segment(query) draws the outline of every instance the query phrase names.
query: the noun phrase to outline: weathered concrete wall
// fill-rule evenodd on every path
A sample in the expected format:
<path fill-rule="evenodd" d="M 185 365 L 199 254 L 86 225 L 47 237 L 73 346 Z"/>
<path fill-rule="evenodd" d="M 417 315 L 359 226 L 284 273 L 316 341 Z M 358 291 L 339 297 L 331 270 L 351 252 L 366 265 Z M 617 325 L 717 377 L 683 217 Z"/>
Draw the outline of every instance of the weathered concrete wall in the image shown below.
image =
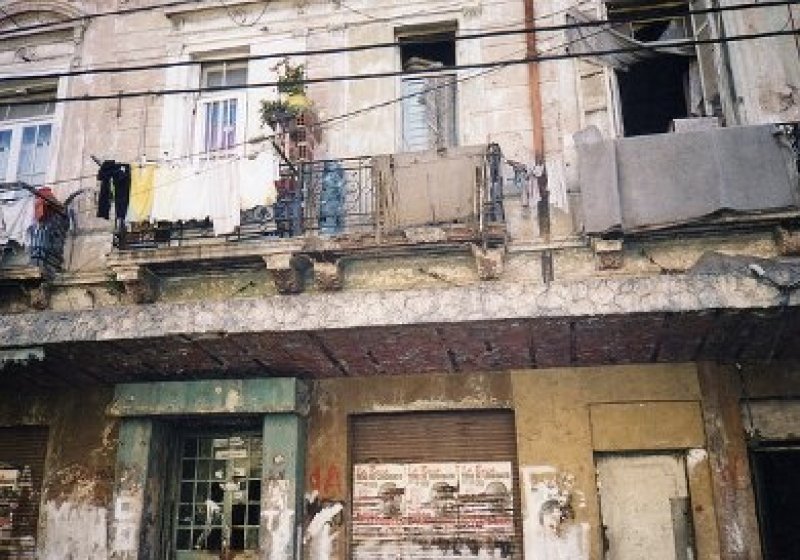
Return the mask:
<path fill-rule="evenodd" d="M 598 502 L 593 451 L 645 452 L 663 449 L 686 449 L 688 458 L 687 465 L 692 499 L 698 558 L 711 560 L 719 557 L 714 508 L 708 476 L 708 462 L 704 449 L 704 437 L 698 409 L 700 396 L 695 369 L 693 365 L 637 366 L 519 371 L 511 373 L 517 421 L 519 462 L 522 475 L 526 554 L 538 547 L 556 548 L 565 552 L 564 558 L 595 559 L 602 557 Z M 537 484 L 555 484 L 557 492 L 571 498 L 575 516 L 556 534 L 539 528 L 536 512 L 531 509 Z M 647 410 L 648 422 L 635 428 L 642 417 L 642 409 Z"/>
<path fill-rule="evenodd" d="M 350 498 L 348 419 L 350 414 L 420 410 L 504 408 L 515 409 L 526 558 L 534 559 L 545 550 L 559 549 L 569 560 L 601 559 L 598 500 L 593 451 L 638 452 L 685 449 L 699 559 L 712 560 L 720 558 L 702 419 L 700 415 L 700 394 L 694 365 L 671 366 L 638 366 L 518 371 L 467 375 L 444 375 L 322 380 L 314 384 L 309 421 L 307 496 L 327 530 L 307 535 L 311 560 L 344 559 L 348 526 L 337 514 L 347 508 Z M 556 535 L 539 526 L 536 495 L 544 486 L 570 500 L 575 514 L 574 520 L 566 520 Z M 645 416 L 648 421 L 637 430 L 631 428 Z"/>
<path fill-rule="evenodd" d="M 70 557 L 91 560 L 107 560 L 107 532 L 110 520 L 109 509 L 111 500 L 117 437 L 117 422 L 105 417 L 105 408 L 112 398 L 111 390 L 98 388 L 89 390 L 43 395 L 3 395 L 0 399 L 0 426 L 30 425 L 48 426 L 49 432 L 40 514 L 38 542 L 38 558 L 45 560 L 58 560 Z"/>

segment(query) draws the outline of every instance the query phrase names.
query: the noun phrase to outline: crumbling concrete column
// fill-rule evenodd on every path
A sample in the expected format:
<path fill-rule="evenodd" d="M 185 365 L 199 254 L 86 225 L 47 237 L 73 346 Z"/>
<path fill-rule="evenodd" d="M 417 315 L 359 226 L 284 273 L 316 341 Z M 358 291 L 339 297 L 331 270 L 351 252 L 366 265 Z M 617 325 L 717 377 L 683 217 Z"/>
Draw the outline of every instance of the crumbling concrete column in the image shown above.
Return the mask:
<path fill-rule="evenodd" d="M 160 512 L 162 508 L 164 487 L 161 479 L 164 475 L 164 463 L 162 455 L 169 448 L 166 444 L 166 431 L 163 425 L 156 420 L 143 418 L 126 418 L 121 422 L 119 438 L 110 539 L 110 559 L 115 560 L 134 560 L 157 557 L 159 549 L 157 530 Z"/>
<path fill-rule="evenodd" d="M 758 560 L 762 558 L 748 454 L 740 408 L 740 384 L 733 367 L 704 362 L 698 364 L 698 378 L 702 396 L 702 405 L 711 470 L 711 475 L 720 540 L 721 557 L 726 560 Z"/>
<path fill-rule="evenodd" d="M 273 560 L 291 560 L 302 557 L 297 537 L 298 527 L 302 527 L 304 466 L 305 448 L 305 420 L 297 414 L 272 414 L 264 417 L 263 428 L 263 458 L 260 541 L 260 548 L 264 557 Z"/>

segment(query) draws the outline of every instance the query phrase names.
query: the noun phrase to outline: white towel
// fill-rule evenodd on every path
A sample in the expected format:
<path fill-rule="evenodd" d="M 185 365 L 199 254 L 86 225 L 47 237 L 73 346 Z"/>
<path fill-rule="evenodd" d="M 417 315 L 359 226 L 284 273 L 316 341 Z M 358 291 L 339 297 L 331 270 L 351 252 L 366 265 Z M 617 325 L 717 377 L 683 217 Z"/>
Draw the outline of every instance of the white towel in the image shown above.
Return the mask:
<path fill-rule="evenodd" d="M 259 206 L 274 204 L 277 200 L 277 193 L 274 181 L 278 178 L 278 165 L 272 150 L 268 149 L 262 152 L 253 160 L 244 158 L 240 160 L 240 167 L 239 171 L 240 183 L 241 209 L 245 210 Z"/>
<path fill-rule="evenodd" d="M 12 191 L 5 191 L 0 193 L 0 241 L 4 245 L 8 240 L 12 240 L 24 246 L 29 244 L 28 235 L 29 230 L 35 221 L 35 195 L 26 190 L 16 190 Z"/>

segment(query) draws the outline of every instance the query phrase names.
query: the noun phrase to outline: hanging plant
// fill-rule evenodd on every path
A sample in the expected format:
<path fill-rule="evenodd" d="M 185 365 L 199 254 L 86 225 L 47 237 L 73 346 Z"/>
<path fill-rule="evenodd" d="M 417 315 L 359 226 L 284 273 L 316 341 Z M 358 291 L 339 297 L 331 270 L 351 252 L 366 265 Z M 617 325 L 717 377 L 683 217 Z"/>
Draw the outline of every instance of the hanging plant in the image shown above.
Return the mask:
<path fill-rule="evenodd" d="M 291 65 L 288 60 L 284 60 L 275 67 L 280 71 L 277 88 L 279 95 L 278 100 L 262 100 L 260 112 L 262 123 L 268 125 L 274 129 L 279 126 L 284 129 L 291 129 L 294 122 L 299 115 L 310 106 L 310 102 L 305 94 L 305 87 L 303 83 L 305 69 L 304 65 Z"/>

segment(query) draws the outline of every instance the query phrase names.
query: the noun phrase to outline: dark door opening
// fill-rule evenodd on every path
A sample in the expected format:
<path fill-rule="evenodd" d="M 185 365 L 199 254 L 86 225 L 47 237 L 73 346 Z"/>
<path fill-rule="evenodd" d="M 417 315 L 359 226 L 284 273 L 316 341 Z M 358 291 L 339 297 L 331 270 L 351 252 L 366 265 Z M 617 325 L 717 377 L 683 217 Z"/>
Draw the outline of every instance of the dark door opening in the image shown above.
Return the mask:
<path fill-rule="evenodd" d="M 686 93 L 690 58 L 671 55 L 663 55 L 633 64 L 627 71 L 618 71 L 617 76 L 621 100 L 623 124 L 625 136 L 633 136 L 667 132 L 671 121 L 678 118 L 684 118 L 688 116 Z"/>
<path fill-rule="evenodd" d="M 791 558 L 800 558 L 800 479 L 797 475 L 800 470 L 800 447 L 762 447 L 753 451 L 751 456 L 755 483 L 762 542 L 764 560 L 783 560 Z"/>

